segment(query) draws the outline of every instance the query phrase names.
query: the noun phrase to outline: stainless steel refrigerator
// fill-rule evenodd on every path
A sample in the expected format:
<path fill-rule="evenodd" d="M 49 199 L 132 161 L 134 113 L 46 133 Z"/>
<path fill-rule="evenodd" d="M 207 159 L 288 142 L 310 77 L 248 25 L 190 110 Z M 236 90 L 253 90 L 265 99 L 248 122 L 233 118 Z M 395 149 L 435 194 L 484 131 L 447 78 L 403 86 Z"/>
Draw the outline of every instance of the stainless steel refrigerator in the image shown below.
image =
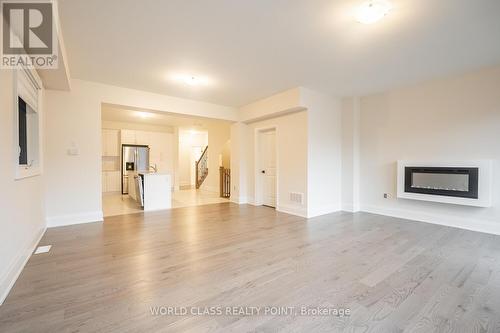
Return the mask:
<path fill-rule="evenodd" d="M 129 177 L 133 178 L 139 172 L 147 172 L 149 169 L 149 147 L 141 145 L 122 145 L 122 194 L 128 194 Z"/>

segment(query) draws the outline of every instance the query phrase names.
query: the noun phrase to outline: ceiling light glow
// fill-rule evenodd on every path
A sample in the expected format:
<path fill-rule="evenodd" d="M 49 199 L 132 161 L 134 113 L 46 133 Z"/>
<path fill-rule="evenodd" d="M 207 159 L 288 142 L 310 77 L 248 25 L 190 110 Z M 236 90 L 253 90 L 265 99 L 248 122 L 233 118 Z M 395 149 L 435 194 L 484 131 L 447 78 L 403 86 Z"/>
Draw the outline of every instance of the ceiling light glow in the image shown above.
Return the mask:
<path fill-rule="evenodd" d="M 202 76 L 197 76 L 189 74 L 175 74 L 171 76 L 171 79 L 176 82 L 184 84 L 188 86 L 194 87 L 201 86 L 208 86 L 212 84 L 212 82 L 209 78 Z"/>
<path fill-rule="evenodd" d="M 146 112 L 136 112 L 136 115 L 139 117 L 144 119 L 153 117 L 154 115 L 154 114 Z"/>
<path fill-rule="evenodd" d="M 371 0 L 363 3 L 358 9 L 356 15 L 356 20 L 361 23 L 366 24 L 372 24 L 378 21 L 388 14 L 392 7 L 388 1 L 384 0 Z"/>

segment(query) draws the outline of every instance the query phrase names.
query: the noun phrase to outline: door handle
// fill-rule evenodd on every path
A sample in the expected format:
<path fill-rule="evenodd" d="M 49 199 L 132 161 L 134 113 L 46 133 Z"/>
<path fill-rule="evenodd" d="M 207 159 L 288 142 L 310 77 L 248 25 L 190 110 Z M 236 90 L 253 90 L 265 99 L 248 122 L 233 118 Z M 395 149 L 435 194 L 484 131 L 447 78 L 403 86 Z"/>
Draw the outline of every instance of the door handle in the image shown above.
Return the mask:
<path fill-rule="evenodd" d="M 261 173 L 264 174 L 266 173 L 265 170 L 262 170 Z"/>

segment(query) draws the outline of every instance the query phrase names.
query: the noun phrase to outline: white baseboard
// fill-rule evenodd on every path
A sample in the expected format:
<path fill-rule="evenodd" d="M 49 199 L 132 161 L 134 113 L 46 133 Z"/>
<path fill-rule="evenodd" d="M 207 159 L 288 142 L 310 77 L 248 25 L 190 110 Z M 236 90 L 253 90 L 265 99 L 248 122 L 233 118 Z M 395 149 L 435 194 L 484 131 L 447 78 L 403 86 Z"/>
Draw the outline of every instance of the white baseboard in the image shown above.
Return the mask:
<path fill-rule="evenodd" d="M 248 204 L 249 202 L 247 198 L 247 197 L 242 196 L 240 197 L 231 196 L 230 198 L 230 202 L 232 202 L 236 204 Z"/>
<path fill-rule="evenodd" d="M 441 214 L 427 213 L 420 211 L 407 210 L 390 208 L 372 205 L 362 205 L 361 211 L 369 213 L 394 217 L 404 219 L 452 227 L 491 234 L 500 235 L 500 221 L 497 223 L 490 221 L 478 219 L 457 217 Z"/>
<path fill-rule="evenodd" d="M 23 250 L 19 252 L 18 256 L 12 261 L 12 263 L 0 278 L 0 305 L 2 305 L 18 278 L 32 254 L 38 245 L 46 230 L 45 226 L 39 232 L 30 243 L 25 246 Z"/>
<path fill-rule="evenodd" d="M 360 206 L 359 204 L 355 204 L 349 203 L 350 204 L 344 203 L 340 206 L 342 207 L 341 210 L 343 211 L 355 213 L 360 211 Z"/>
<path fill-rule="evenodd" d="M 103 221 L 103 211 L 97 211 L 95 212 L 90 212 L 75 214 L 65 215 L 61 216 L 47 217 L 46 222 L 47 220 L 47 226 L 48 228 L 78 224 L 86 223 L 99 222 Z"/>
<path fill-rule="evenodd" d="M 308 217 L 307 211 L 305 207 L 298 206 L 286 205 L 280 204 L 280 205 L 276 207 L 276 210 L 280 212 L 286 213 L 292 215 L 298 216 L 306 218 Z"/>
<path fill-rule="evenodd" d="M 307 216 L 307 218 L 311 218 L 319 216 L 337 212 L 341 210 L 340 205 L 341 204 L 328 204 L 330 205 L 325 205 L 321 207 L 312 209 L 308 209 Z"/>

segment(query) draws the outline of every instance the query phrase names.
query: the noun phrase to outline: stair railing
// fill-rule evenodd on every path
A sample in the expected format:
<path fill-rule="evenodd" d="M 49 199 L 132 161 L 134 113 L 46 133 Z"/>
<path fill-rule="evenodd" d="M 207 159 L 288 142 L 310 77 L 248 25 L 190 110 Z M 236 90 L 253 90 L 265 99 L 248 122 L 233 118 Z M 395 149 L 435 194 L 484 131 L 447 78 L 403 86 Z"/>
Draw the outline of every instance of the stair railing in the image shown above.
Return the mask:
<path fill-rule="evenodd" d="M 198 161 L 194 162 L 196 163 L 195 167 L 196 173 L 196 189 L 199 189 L 203 182 L 206 178 L 208 174 L 208 146 L 207 146 L 200 157 Z"/>
<path fill-rule="evenodd" d="M 227 169 L 221 166 L 219 170 L 220 170 L 220 197 L 225 198 L 229 198 L 230 196 L 231 183 L 230 182 L 230 169 Z"/>

